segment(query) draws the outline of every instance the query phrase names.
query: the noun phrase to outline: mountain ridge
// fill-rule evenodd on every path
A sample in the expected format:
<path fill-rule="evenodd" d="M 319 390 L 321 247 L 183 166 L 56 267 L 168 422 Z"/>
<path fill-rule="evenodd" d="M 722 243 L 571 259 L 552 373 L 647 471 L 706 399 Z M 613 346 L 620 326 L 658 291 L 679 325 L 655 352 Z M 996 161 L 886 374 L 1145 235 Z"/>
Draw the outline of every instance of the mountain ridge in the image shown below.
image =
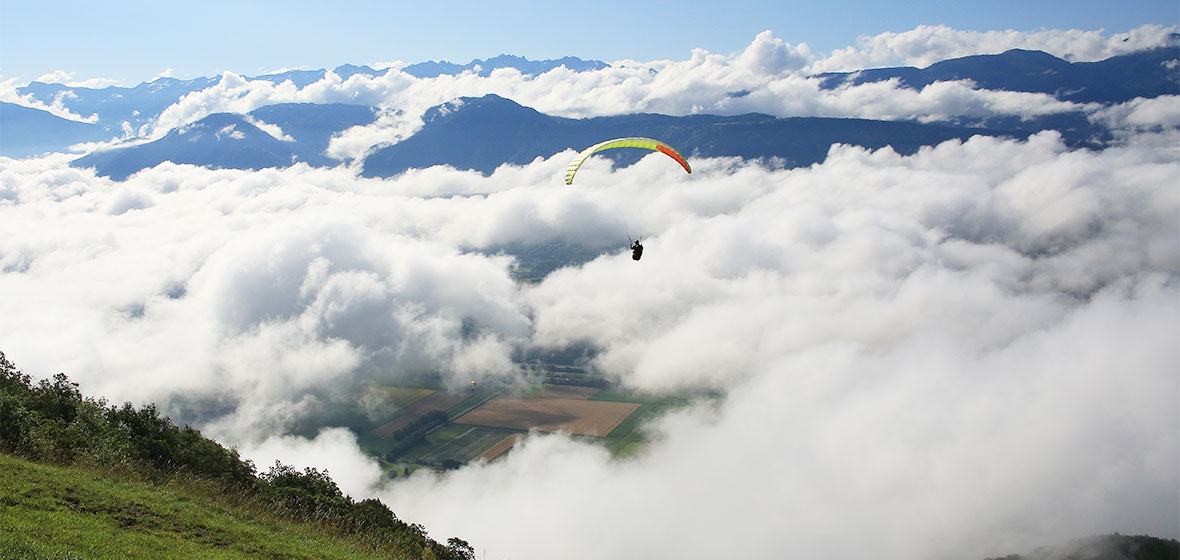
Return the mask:
<path fill-rule="evenodd" d="M 971 80 L 980 87 L 1045 93 L 1064 100 L 1110 104 L 1126 99 L 1180 93 L 1180 58 L 1174 48 L 1160 47 L 1089 63 L 1071 63 L 1040 51 L 1012 50 L 992 55 L 976 55 L 941 61 L 925 68 L 899 67 L 817 75 L 826 89 L 894 79 L 903 87 L 919 88 L 941 80 Z M 130 88 L 87 89 L 35 82 L 19 91 L 47 104 L 56 103 L 77 114 L 100 116 L 95 124 L 69 124 L 13 107 L 3 106 L 4 134 L 0 138 L 0 156 L 23 157 L 62 150 L 80 142 L 123 138 L 151 124 L 164 109 L 191 92 L 215 85 L 221 77 L 184 80 L 161 78 Z M 971 117 L 950 115 L 949 120 L 935 125 L 1016 134 L 1017 138 L 1039 130 L 1058 129 L 1072 146 L 1101 147 L 1111 134 L 1078 111 L 1031 118 L 1017 116 Z M 286 111 L 281 129 L 302 129 L 307 133 L 298 138 L 287 159 L 322 167 L 341 163 L 323 154 L 331 135 L 354 125 L 372 123 L 351 113 L 335 126 L 325 122 L 310 108 Z M 496 68 L 513 67 L 524 73 L 572 65 L 577 72 L 606 64 L 569 57 L 538 62 L 511 55 L 501 55 L 485 60 L 477 59 L 466 65 L 429 62 L 416 65 L 423 75 L 467 71 L 486 73 Z M 323 77 L 325 70 L 294 70 L 251 78 L 305 86 Z M 749 150 L 723 150 L 711 141 L 690 134 L 689 144 L 700 143 L 701 154 L 750 155 Z M 555 128 L 547 132 L 558 135 L 550 142 L 573 148 L 588 141 L 586 136 Z M 333 71 L 343 78 L 389 72 L 366 66 L 340 65 Z M 468 162 L 437 159 L 433 164 L 453 164 L 486 171 L 491 164 L 478 158 Z M 367 173 L 387 174 L 379 160 L 390 157 L 390 147 L 375 149 L 383 154 L 367 165 Z M 539 124 L 501 122 L 484 126 L 500 126 L 507 131 Z M 224 168 L 225 164 L 217 158 L 202 160 L 189 157 L 189 162 Z M 485 141 L 530 143 L 530 138 L 485 137 Z M 530 157 L 558 152 L 535 148 L 525 150 Z M 159 151 L 162 145 L 153 143 L 108 150 L 139 149 L 152 144 Z M 615 115 L 637 121 L 652 118 L 635 115 Z M 512 153 L 507 161 L 518 162 L 526 155 Z M 838 141 L 860 145 L 866 142 L 840 137 Z M 427 159 L 419 158 L 408 165 L 426 165 Z M 643 133 L 644 127 L 636 125 L 627 128 Z M 96 155 L 91 162 L 114 157 Z M 462 111 L 464 118 L 476 118 L 473 113 Z M 357 111 L 375 114 L 375 107 Z M 799 160 L 815 162 L 814 155 Z M 428 126 L 436 117 L 427 114 Z M 426 142 L 423 137 L 408 144 Z M 301 120 L 316 121 L 302 126 Z"/>
<path fill-rule="evenodd" d="M 832 144 L 849 144 L 874 149 L 891 146 L 900 153 L 913 154 L 918 148 L 953 139 L 963 140 L 978 134 L 1027 138 L 1029 131 L 1004 131 L 903 122 L 817 117 L 780 118 L 756 113 L 733 116 L 697 115 L 680 117 L 646 113 L 577 119 L 546 115 L 494 94 L 476 98 L 467 97 L 428 110 L 424 118 L 426 125 L 416 134 L 400 142 L 374 151 L 364 161 L 362 175 L 368 177 L 391 177 L 409 169 L 443 165 L 489 173 L 502 164 L 526 164 L 539 157 L 548 157 L 567 149 L 580 150 L 604 138 L 635 136 L 658 137 L 690 157 L 740 157 L 748 159 L 777 158 L 790 168 L 822 162 Z M 605 154 L 621 166 L 632 163 L 644 154 L 622 151 Z"/>
<path fill-rule="evenodd" d="M 374 150 L 363 160 L 361 174 L 367 177 L 391 177 L 410 169 L 444 165 L 489 174 L 502 164 L 520 165 L 570 149 L 580 150 L 605 138 L 631 136 L 661 137 L 690 157 L 734 157 L 775 161 L 790 168 L 823 162 L 832 144 L 846 144 L 875 149 L 891 146 L 902 155 L 952 139 L 965 140 L 975 135 L 1025 138 L 1038 130 L 1002 129 L 843 118 L 811 117 L 780 118 L 756 113 L 732 116 L 701 115 L 675 116 L 647 113 L 577 119 L 548 115 L 497 95 L 490 94 L 480 97 L 465 97 L 427 109 L 423 117 L 424 125 L 417 133 L 395 144 Z M 336 106 L 333 112 L 349 112 L 355 119 L 346 123 L 328 118 L 317 128 L 308 116 L 328 106 L 304 104 L 285 104 L 260 108 L 247 115 L 218 113 L 174 130 L 154 142 L 93 153 L 73 161 L 75 167 L 93 167 L 99 175 L 122 180 L 139 171 L 166 161 L 217 168 L 254 169 L 289 166 L 300 162 L 322 167 L 344 163 L 323 155 L 331 136 L 347 127 L 372 121 L 376 115 L 363 106 Z M 625 150 L 606 154 L 619 165 L 632 164 L 643 155 Z M 292 140 L 278 139 L 257 124 L 277 124 Z"/>
<path fill-rule="evenodd" d="M 300 162 L 319 167 L 341 163 L 323 155 L 332 136 L 348 127 L 369 124 L 376 119 L 376 111 L 369 106 L 338 104 L 277 104 L 263 107 L 244 115 L 231 113 L 215 113 L 195 122 L 170 131 L 164 137 L 148 143 L 92 153 L 72 161 L 75 167 L 94 167 L 99 174 L 117 180 L 123 180 L 138 171 L 169 161 L 174 163 L 199 165 L 212 168 L 246 169 L 281 168 Z M 276 137 L 259 125 L 276 125 L 289 140 Z"/>
<path fill-rule="evenodd" d="M 1177 48 L 1160 47 L 1112 57 L 1102 61 L 1072 63 L 1041 51 L 1013 49 L 997 54 L 962 57 L 941 61 L 924 68 L 908 67 L 895 67 L 817 74 L 826 89 L 897 79 L 901 86 L 916 90 L 939 81 L 970 80 L 982 89 L 1049 94 L 1062 101 L 1111 104 L 1125 102 L 1138 97 L 1155 97 L 1168 94 L 1180 94 L 1180 66 L 1168 62 L 1178 60 Z"/>

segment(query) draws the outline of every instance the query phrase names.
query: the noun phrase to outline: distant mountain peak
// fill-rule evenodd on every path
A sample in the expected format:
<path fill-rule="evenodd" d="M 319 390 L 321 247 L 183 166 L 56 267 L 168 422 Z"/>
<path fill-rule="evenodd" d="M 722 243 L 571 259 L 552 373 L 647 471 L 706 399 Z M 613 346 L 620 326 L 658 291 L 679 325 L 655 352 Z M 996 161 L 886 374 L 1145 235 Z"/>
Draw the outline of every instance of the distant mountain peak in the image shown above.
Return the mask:
<path fill-rule="evenodd" d="M 465 120 L 475 119 L 505 121 L 532 118 L 544 118 L 543 114 L 533 108 L 524 106 L 514 101 L 495 94 L 487 94 L 479 97 L 460 97 L 427 110 L 423 117 L 424 123 L 435 124 L 457 118 Z"/>
<path fill-rule="evenodd" d="M 229 113 L 216 113 L 200 120 L 174 129 L 170 134 L 175 134 L 179 136 L 186 136 L 188 141 L 208 140 L 216 142 L 241 141 L 256 135 L 270 135 L 245 119 L 242 115 Z"/>
<path fill-rule="evenodd" d="M 1174 48 L 1160 47 L 1117 56 L 1102 61 L 1072 63 L 1042 51 L 1021 49 L 1013 49 L 996 54 L 974 55 L 940 61 L 925 68 L 899 67 L 868 69 L 851 72 L 818 74 L 826 89 L 897 79 L 902 87 L 919 89 L 936 82 L 970 80 L 982 89 L 1050 94 L 1063 101 L 1110 104 L 1128 101 L 1137 97 L 1154 97 L 1180 92 L 1180 77 L 1168 67 L 1180 64 L 1179 54 Z"/>
<path fill-rule="evenodd" d="M 441 75 L 456 75 L 470 70 L 481 76 L 489 76 L 495 69 L 506 68 L 513 68 L 525 75 L 538 75 L 563 66 L 575 72 L 595 70 L 610 67 L 607 63 L 595 60 L 584 60 L 569 56 L 558 59 L 533 61 L 521 56 L 501 54 L 486 60 L 476 59 L 465 65 L 461 65 L 446 61 L 430 61 L 414 64 L 403 68 L 404 72 L 420 78 L 437 77 Z"/>
<path fill-rule="evenodd" d="M 344 80 L 358 74 L 372 76 L 377 76 L 384 75 L 389 69 L 377 70 L 367 65 L 360 65 L 344 64 L 333 69 L 334 73 Z"/>

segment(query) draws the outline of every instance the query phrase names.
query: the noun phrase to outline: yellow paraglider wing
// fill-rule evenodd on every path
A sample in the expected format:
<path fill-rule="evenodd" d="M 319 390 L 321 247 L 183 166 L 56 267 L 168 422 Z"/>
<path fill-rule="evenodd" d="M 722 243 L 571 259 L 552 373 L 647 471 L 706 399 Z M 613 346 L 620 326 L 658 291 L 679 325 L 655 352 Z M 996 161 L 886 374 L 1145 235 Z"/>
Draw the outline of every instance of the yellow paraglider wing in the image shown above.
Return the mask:
<path fill-rule="evenodd" d="M 582 151 L 572 160 L 567 169 L 564 182 L 568 185 L 572 184 L 574 176 L 583 163 L 594 153 L 607 149 L 628 147 L 635 148 L 642 148 L 662 152 L 675 160 L 684 168 L 686 172 L 691 173 L 691 167 L 685 158 L 676 150 L 664 142 L 649 138 L 637 137 L 628 137 L 609 140 L 596 144 Z"/>

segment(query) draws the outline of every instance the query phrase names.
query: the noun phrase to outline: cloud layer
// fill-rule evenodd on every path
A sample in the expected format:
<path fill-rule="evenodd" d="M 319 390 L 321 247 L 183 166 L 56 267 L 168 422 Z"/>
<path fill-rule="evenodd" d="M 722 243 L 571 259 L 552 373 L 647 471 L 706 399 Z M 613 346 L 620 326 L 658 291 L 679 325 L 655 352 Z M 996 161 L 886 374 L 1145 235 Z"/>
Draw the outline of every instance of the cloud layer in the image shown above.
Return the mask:
<path fill-rule="evenodd" d="M 320 466 L 327 455 L 350 493 L 382 495 L 400 515 L 443 535 L 459 534 L 500 557 L 599 557 L 640 552 L 652 557 L 816 555 L 979 558 L 1093 532 L 1116 530 L 1174 536 L 1176 483 L 1180 247 L 1179 200 L 1169 183 L 1180 171 L 1173 138 L 1150 137 L 1102 152 L 1070 152 L 1049 132 L 1022 143 L 984 138 L 950 143 L 907 157 L 838 146 L 822 166 L 777 171 L 726 160 L 699 161 L 688 177 L 650 157 L 622 171 L 591 160 L 584 188 L 557 185 L 567 153 L 523 167 L 504 167 L 489 178 L 437 168 L 386 181 L 359 179 L 345 170 L 215 171 L 167 164 L 117 184 L 49 159 L 8 162 L 2 173 L 4 216 L 0 258 L 4 349 L 30 372 L 68 371 L 89 391 L 117 400 L 159 401 L 266 464 L 275 459 Z M 594 365 L 632 387 L 655 391 L 710 388 L 727 394 L 720 404 L 678 413 L 659 422 L 658 439 L 640 459 L 612 463 L 603 450 L 558 436 L 536 436 L 502 462 L 385 486 L 347 434 L 331 429 L 308 441 L 281 435 L 343 400 L 361 398 L 365 386 L 425 370 L 512 378 L 512 347 L 558 347 L 587 342 L 603 349 Z M 508 260 L 464 251 L 532 238 L 605 240 L 622 228 L 644 235 L 649 251 L 638 265 L 620 248 L 581 267 L 560 270 L 535 287 L 519 287 L 508 278 Z"/>

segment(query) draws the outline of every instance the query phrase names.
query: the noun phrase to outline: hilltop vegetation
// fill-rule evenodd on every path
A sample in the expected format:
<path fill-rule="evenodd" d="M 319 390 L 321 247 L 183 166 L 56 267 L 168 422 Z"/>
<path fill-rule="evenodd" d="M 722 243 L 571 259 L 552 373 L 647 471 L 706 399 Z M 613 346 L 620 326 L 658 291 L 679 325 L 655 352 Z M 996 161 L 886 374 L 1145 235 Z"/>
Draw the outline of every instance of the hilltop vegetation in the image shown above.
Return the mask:
<path fill-rule="evenodd" d="M 1147 536 L 1129 536 L 1116 534 L 1103 535 L 1074 540 L 1062 545 L 1040 547 L 1030 553 L 1009 555 L 1001 558 L 991 558 L 986 560 L 1175 560 L 1180 558 L 1180 542 L 1169 539 L 1163 539 Z"/>
<path fill-rule="evenodd" d="M 473 549 L 461 539 L 451 538 L 445 546 L 429 538 L 423 526 L 402 522 L 379 499 L 356 501 L 343 493 L 327 473 L 310 467 L 302 471 L 278 463 L 260 475 L 252 463 L 188 426 L 179 428 L 153 406 L 111 406 L 103 399 L 86 398 L 64 373 L 35 384 L 0 352 L 0 451 L 25 460 L 0 455 L 4 479 L 13 481 L 0 496 L 5 506 L 0 533 L 6 534 L 0 548 L 25 556 L 61 558 L 78 554 L 125 557 L 158 555 L 161 545 L 173 551 L 177 542 L 187 543 L 176 554 L 198 557 L 210 551 L 276 555 L 284 557 L 328 557 L 314 546 L 283 534 L 291 526 L 324 542 L 325 549 L 352 550 L 363 556 L 448 559 L 473 559 Z"/>

